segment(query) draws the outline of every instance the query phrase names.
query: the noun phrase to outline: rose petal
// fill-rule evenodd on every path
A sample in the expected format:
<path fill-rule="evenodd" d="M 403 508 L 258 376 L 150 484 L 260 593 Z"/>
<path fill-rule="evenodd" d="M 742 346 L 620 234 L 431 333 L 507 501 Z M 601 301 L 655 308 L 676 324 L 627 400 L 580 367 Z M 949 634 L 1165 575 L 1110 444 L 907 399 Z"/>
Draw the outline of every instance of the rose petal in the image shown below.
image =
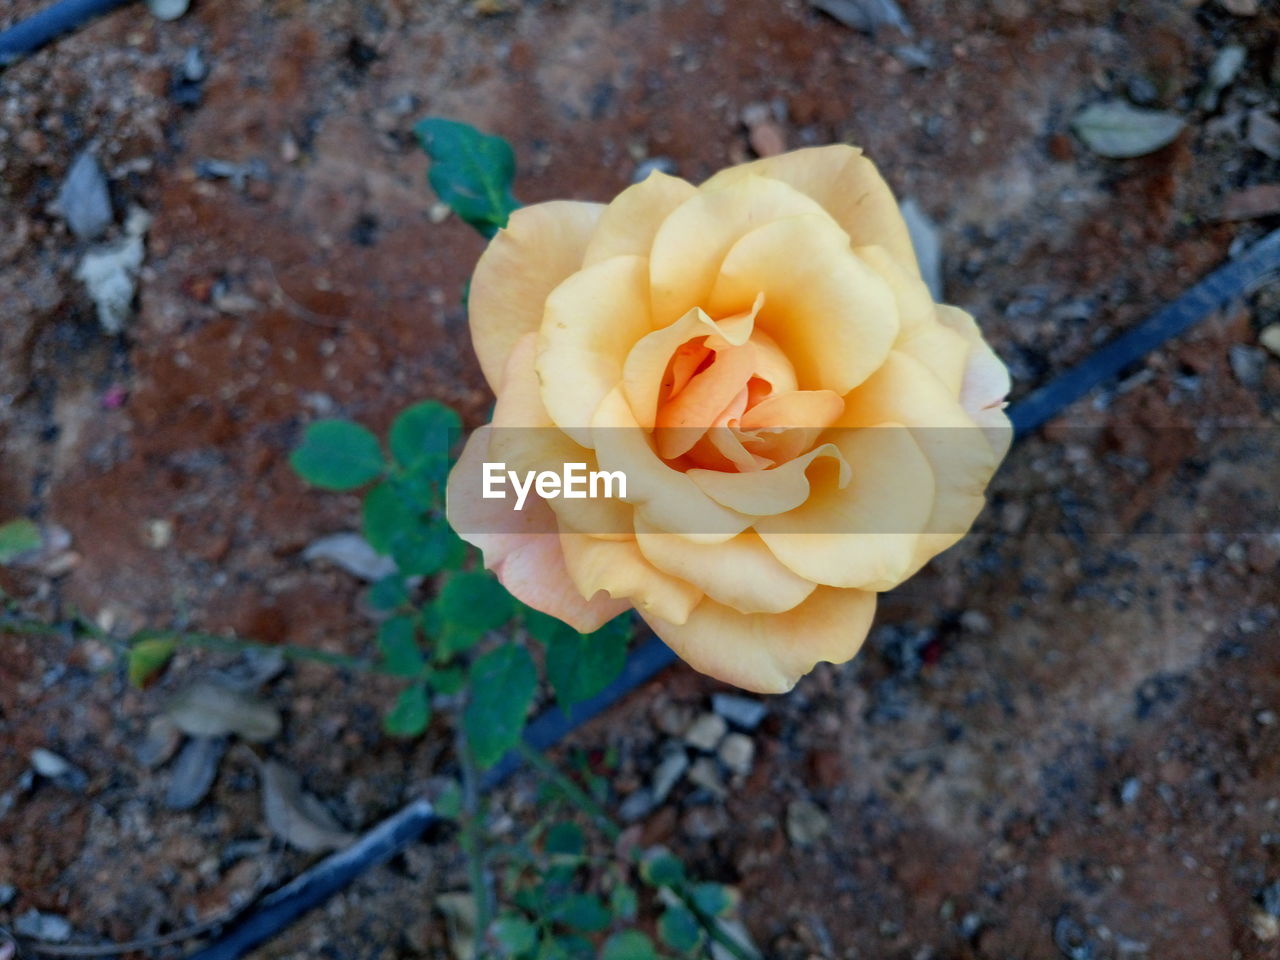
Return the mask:
<path fill-rule="evenodd" d="M 644 558 L 635 541 L 608 541 L 566 531 L 560 537 L 568 573 L 582 594 L 591 595 L 603 590 L 612 598 L 629 600 L 641 614 L 651 614 L 671 623 L 684 623 L 703 595 L 701 590 L 689 583 L 662 572 Z"/>
<path fill-rule="evenodd" d="M 744 235 L 725 256 L 706 309 L 712 316 L 740 311 L 763 291 L 766 303 L 755 324 L 775 341 L 795 369 L 800 386 L 810 389 L 831 389 L 842 396 L 865 379 L 882 363 L 898 333 L 897 307 L 888 285 L 849 248 L 846 236 L 827 216 L 796 216 L 771 222 Z"/>
<path fill-rule="evenodd" d="M 750 345 L 729 346 L 717 351 L 710 365 L 691 380 L 679 394 L 659 407 L 655 424 L 655 439 L 659 455 L 671 461 L 689 451 L 717 419 L 721 412 L 740 394 L 745 407 L 746 386 L 754 371 L 755 353 Z"/>
<path fill-rule="evenodd" d="M 1002 459 L 1007 452 L 1012 440 L 1012 427 L 1004 411 L 1006 399 L 1011 386 L 1008 370 L 982 337 L 978 327 L 972 316 L 958 308 L 942 305 L 938 310 L 939 321 L 969 340 L 971 350 L 960 392 L 960 405 L 984 431 L 997 460 Z"/>
<path fill-rule="evenodd" d="M 855 252 L 883 278 L 895 295 L 900 319 L 900 333 L 892 349 L 908 354 L 919 360 L 938 377 L 954 396 L 959 395 L 970 351 L 969 340 L 939 320 L 939 308 L 933 301 L 928 288 L 920 278 L 908 272 L 882 246 L 859 247 Z"/>
<path fill-rule="evenodd" d="M 582 463 L 587 471 L 598 470 L 595 452 L 579 445 L 553 424 L 543 405 L 534 366 L 538 334 L 531 333 L 522 338 L 512 350 L 494 410 L 489 446 L 489 460 L 506 464 L 505 469 L 520 472 L 551 470 L 561 474 L 566 463 Z M 546 502 L 557 517 L 574 529 L 598 536 L 630 538 L 632 532 L 631 521 L 632 509 L 620 499 L 601 497 L 575 498 L 559 497 Z"/>
<path fill-rule="evenodd" d="M 593 426 L 593 444 L 602 470 L 622 470 L 628 480 L 626 501 L 634 505 L 637 513 L 654 529 L 685 534 L 701 542 L 722 542 L 742 532 L 751 523 L 749 518 L 724 507 L 711 499 L 684 473 L 674 469 L 659 458 L 649 443 L 649 435 L 639 428 L 621 389 L 616 389 L 600 404 Z"/>
<path fill-rule="evenodd" d="M 650 271 L 652 308 L 656 327 L 673 322 L 695 306 L 704 306 L 715 282 L 724 256 L 743 235 L 765 223 L 801 214 L 811 214 L 829 220 L 817 203 L 780 181 L 748 177 L 722 189 L 702 190 L 677 208 L 662 223 L 654 239 L 650 256 Z M 745 296 L 729 311 L 709 311 L 714 317 L 747 311 L 760 287 Z"/>
<path fill-rule="evenodd" d="M 852 478 L 846 486 L 818 478 L 805 502 L 790 512 L 758 519 L 754 527 L 779 560 L 802 577 L 822 584 L 880 591 L 889 589 L 904 580 L 914 559 L 916 545 L 934 504 L 934 483 L 929 464 L 908 429 L 897 424 L 887 423 L 870 428 L 829 431 L 827 435 L 852 467 Z"/>
<path fill-rule="evenodd" d="M 477 478 L 481 472 L 480 463 L 488 458 L 489 426 L 474 431 L 449 477 L 446 489 L 446 511 L 449 522 L 463 539 L 482 550 L 485 564 L 514 596 L 528 606 L 558 618 L 584 633 L 594 631 L 627 608 L 626 603 L 601 594 L 585 600 L 569 576 L 558 534 L 545 532 L 556 528 L 555 519 L 545 501 L 532 494 L 522 511 L 514 513 L 504 501 L 481 498 Z"/>
<path fill-rule="evenodd" d="M 664 621 L 652 615 L 644 616 L 657 635 L 694 669 L 741 688 L 758 693 L 785 693 L 820 661 L 842 663 L 852 658 L 861 646 L 873 620 L 876 601 L 874 593 L 819 587 L 801 604 L 783 613 L 744 614 L 705 598 L 681 626 Z"/>
<path fill-rule="evenodd" d="M 881 244 L 908 270 L 919 276 L 919 269 L 908 231 L 892 192 L 872 162 L 856 147 L 837 144 L 799 150 L 733 167 L 720 172 L 703 184 L 701 189 L 708 190 L 739 182 L 746 177 L 761 176 L 782 181 L 815 200 L 844 229 L 855 246 Z"/>
<path fill-rule="evenodd" d="M 603 261 L 574 274 L 547 296 L 536 366 L 544 404 L 552 420 L 582 446 L 592 446 L 590 423 L 600 401 L 621 382 L 624 362 L 633 345 L 652 330 L 647 297 L 648 265 L 642 257 L 625 256 Z"/>
<path fill-rule="evenodd" d="M 668 215 L 698 192 L 695 187 L 682 179 L 654 171 L 645 180 L 622 191 L 604 210 L 586 248 L 582 265 L 588 266 L 616 256 L 629 255 L 649 256 L 656 232 Z"/>
<path fill-rule="evenodd" d="M 539 330 L 546 296 L 563 280 L 580 267 L 586 246 L 604 207 L 599 204 L 564 201 L 556 201 L 524 207 L 513 212 L 507 226 L 496 234 L 478 261 L 471 283 L 468 306 L 473 345 L 489 387 L 497 391 L 510 349 L 523 334 Z"/>
<path fill-rule="evenodd" d="M 806 453 L 772 469 L 748 473 L 734 473 L 696 468 L 688 470 L 686 474 L 702 492 L 716 502 L 739 513 L 757 517 L 785 514 L 804 504 L 811 497 L 810 467 L 817 461 L 827 459 L 834 461 L 838 485 L 849 484 L 851 476 L 851 467 L 835 444 L 826 443 Z"/>
<path fill-rule="evenodd" d="M 644 557 L 661 571 L 693 584 L 715 601 L 731 607 L 741 613 L 776 613 L 791 609 L 808 597 L 817 585 L 798 576 L 779 562 L 755 533 L 748 531 L 721 544 L 696 544 L 679 535 L 654 531 L 641 521 L 636 522 L 636 541 Z"/>

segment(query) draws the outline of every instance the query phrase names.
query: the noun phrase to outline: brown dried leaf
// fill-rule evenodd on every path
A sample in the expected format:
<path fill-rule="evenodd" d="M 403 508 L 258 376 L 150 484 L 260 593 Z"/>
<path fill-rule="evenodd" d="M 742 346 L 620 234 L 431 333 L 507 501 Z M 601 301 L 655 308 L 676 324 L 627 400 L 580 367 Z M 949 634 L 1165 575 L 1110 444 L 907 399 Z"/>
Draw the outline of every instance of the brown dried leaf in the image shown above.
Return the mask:
<path fill-rule="evenodd" d="M 355 838 L 353 834 L 343 829 L 326 807 L 314 796 L 304 791 L 298 774 L 277 761 L 267 759 L 260 766 L 263 795 L 264 818 L 272 832 L 287 843 L 305 852 L 314 853 L 347 847 Z"/>
<path fill-rule="evenodd" d="M 233 733 L 250 742 L 266 742 L 279 734 L 282 725 L 279 713 L 270 705 L 241 691 L 213 683 L 202 682 L 194 685 L 181 693 L 170 702 L 166 713 L 179 729 L 191 736 L 213 737 Z"/>

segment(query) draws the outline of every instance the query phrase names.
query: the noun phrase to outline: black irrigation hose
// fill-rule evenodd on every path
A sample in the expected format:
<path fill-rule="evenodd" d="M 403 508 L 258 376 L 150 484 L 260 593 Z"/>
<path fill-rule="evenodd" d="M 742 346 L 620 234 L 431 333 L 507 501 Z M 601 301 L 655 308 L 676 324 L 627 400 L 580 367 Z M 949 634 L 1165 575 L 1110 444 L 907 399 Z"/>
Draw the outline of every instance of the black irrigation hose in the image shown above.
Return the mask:
<path fill-rule="evenodd" d="M 1017 436 L 1025 435 L 1168 340 L 1185 331 L 1227 303 L 1250 292 L 1280 269 L 1280 233 L 1278 229 L 1254 244 L 1243 255 L 1214 271 L 1154 315 L 1027 396 L 1009 411 Z M 212 945 L 190 956 L 187 960 L 237 960 L 337 892 L 367 868 L 384 861 L 417 838 L 435 819 L 429 804 L 421 800 L 382 823 L 353 846 L 326 859 L 265 899 Z M 597 696 L 575 707 L 568 716 L 556 707 L 545 712 L 528 725 L 524 736 L 529 745 L 544 752 L 677 659 L 674 653 L 654 636 L 631 653 L 621 676 Z M 512 751 L 490 770 L 481 783 L 486 790 L 500 784 L 520 766 L 520 757 Z"/>
<path fill-rule="evenodd" d="M 77 29 L 89 20 L 122 6 L 133 0 L 61 0 L 0 32 L 0 67 L 4 67 L 35 51 L 64 33 Z"/>

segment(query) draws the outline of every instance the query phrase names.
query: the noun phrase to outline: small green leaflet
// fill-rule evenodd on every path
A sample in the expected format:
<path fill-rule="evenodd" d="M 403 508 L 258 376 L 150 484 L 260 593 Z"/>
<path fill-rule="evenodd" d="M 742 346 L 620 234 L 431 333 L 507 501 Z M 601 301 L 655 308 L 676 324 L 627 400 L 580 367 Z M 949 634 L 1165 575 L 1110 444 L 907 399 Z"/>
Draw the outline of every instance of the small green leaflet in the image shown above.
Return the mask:
<path fill-rule="evenodd" d="M 686 953 L 697 949 L 702 942 L 703 932 L 695 916 L 686 908 L 679 906 L 671 906 L 664 911 L 659 920 L 657 933 L 664 944 L 677 952 Z"/>
<path fill-rule="evenodd" d="M 585 849 L 585 838 L 581 829 L 576 824 L 569 822 L 556 822 L 548 831 L 544 846 L 545 852 L 549 855 L 581 856 Z"/>
<path fill-rule="evenodd" d="M 423 684 L 417 683 L 403 690 L 392 707 L 388 710 L 383 719 L 383 727 L 385 732 L 392 736 L 403 737 L 414 737 L 419 735 L 425 730 L 430 718 L 430 707 L 427 691 Z"/>
<path fill-rule="evenodd" d="M 142 688 L 146 682 L 166 665 L 176 649 L 176 642 L 169 638 L 151 638 L 137 641 L 129 647 L 127 655 L 127 671 L 130 684 L 135 687 Z"/>
<path fill-rule="evenodd" d="M 626 930 L 613 935 L 605 942 L 601 955 L 601 960 L 656 960 L 657 954 L 651 940 L 645 934 L 635 930 Z"/>
<path fill-rule="evenodd" d="M 528 651 L 516 644 L 505 644 L 485 654 L 473 662 L 470 673 L 470 698 L 463 713 L 463 728 L 475 763 L 484 770 L 493 766 L 506 752 L 517 744 L 523 732 L 527 712 L 534 696 L 537 681 L 535 665 Z"/>
<path fill-rule="evenodd" d="M 510 213 L 520 206 L 510 189 L 515 175 L 515 156 L 510 144 L 500 137 L 487 135 L 464 123 L 433 117 L 421 120 L 413 129 L 432 162 L 428 177 L 430 184 L 437 194 L 459 217 L 486 237 L 490 237 L 507 224 Z"/>
<path fill-rule="evenodd" d="M 515 913 L 507 913 L 498 917 L 491 928 L 491 936 L 498 946 L 503 957 L 515 957 L 530 951 L 537 945 L 537 928 L 526 919 Z"/>
<path fill-rule="evenodd" d="M 40 547 L 43 541 L 38 526 L 30 519 L 18 518 L 0 525 L 0 564 L 6 564 L 22 554 Z"/>
<path fill-rule="evenodd" d="M 569 628 L 550 633 L 547 642 L 546 670 L 548 678 L 563 709 L 568 710 L 574 705 L 590 698 L 601 691 L 619 675 L 626 661 L 626 653 L 630 630 L 630 619 L 624 616 L 616 619 L 593 634 L 583 635 Z"/>
<path fill-rule="evenodd" d="M 552 918 L 571 929 L 587 933 L 599 932 L 607 928 L 611 921 L 611 914 L 597 897 L 588 894 L 576 893 L 562 898 L 552 908 Z"/>
<path fill-rule="evenodd" d="M 379 443 L 375 435 L 362 426 L 353 422 L 339 419 L 324 419 L 310 424 L 305 430 L 302 443 L 290 456 L 290 463 L 299 476 L 311 485 L 327 490 L 344 491 L 356 489 L 375 479 L 383 473 L 385 466 Z"/>
<path fill-rule="evenodd" d="M 435 573 L 443 567 L 452 552 L 455 538 L 449 526 L 427 514 L 425 507 L 416 502 L 397 480 L 387 480 L 369 491 L 362 504 L 362 528 L 365 538 L 374 549 L 393 558 L 401 574 L 408 576 L 427 576 Z"/>
<path fill-rule="evenodd" d="M 409 473 L 426 475 L 429 480 L 440 480 L 448 473 L 450 448 L 461 430 L 461 423 L 457 413 L 447 406 L 434 401 L 426 401 L 407 408 L 396 417 L 389 431 L 389 445 L 393 456 L 400 467 Z"/>
<path fill-rule="evenodd" d="M 390 618 L 382 623 L 378 630 L 377 643 L 387 671 L 396 676 L 413 678 L 420 675 L 425 665 L 425 661 L 417 641 L 417 625 L 415 617 L 403 615 Z"/>

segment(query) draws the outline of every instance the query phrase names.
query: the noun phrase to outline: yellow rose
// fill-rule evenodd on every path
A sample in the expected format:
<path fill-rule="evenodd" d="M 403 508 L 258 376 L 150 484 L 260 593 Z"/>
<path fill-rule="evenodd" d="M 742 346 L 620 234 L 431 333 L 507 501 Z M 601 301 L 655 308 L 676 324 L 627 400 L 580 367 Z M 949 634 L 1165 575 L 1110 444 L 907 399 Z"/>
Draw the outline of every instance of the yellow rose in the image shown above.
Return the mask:
<path fill-rule="evenodd" d="M 932 302 L 897 204 L 874 165 L 855 148 L 839 145 L 801 150 L 724 170 L 699 187 L 657 172 L 610 203 L 550 202 L 517 210 L 477 263 L 470 294 L 471 332 L 482 371 L 498 397 L 492 424 L 473 433 L 448 484 L 448 517 L 517 598 L 588 633 L 630 605 L 694 669 L 757 692 L 785 692 L 818 661 L 845 662 L 857 652 L 873 619 L 876 593 L 896 586 L 964 534 L 983 505 L 985 488 L 1012 436 L 1003 408 L 1009 376 L 966 312 Z M 570 462 L 626 477 L 626 497 L 571 499 L 530 494 L 522 507 L 481 495 L 486 462 L 516 471 L 553 471 Z"/>

